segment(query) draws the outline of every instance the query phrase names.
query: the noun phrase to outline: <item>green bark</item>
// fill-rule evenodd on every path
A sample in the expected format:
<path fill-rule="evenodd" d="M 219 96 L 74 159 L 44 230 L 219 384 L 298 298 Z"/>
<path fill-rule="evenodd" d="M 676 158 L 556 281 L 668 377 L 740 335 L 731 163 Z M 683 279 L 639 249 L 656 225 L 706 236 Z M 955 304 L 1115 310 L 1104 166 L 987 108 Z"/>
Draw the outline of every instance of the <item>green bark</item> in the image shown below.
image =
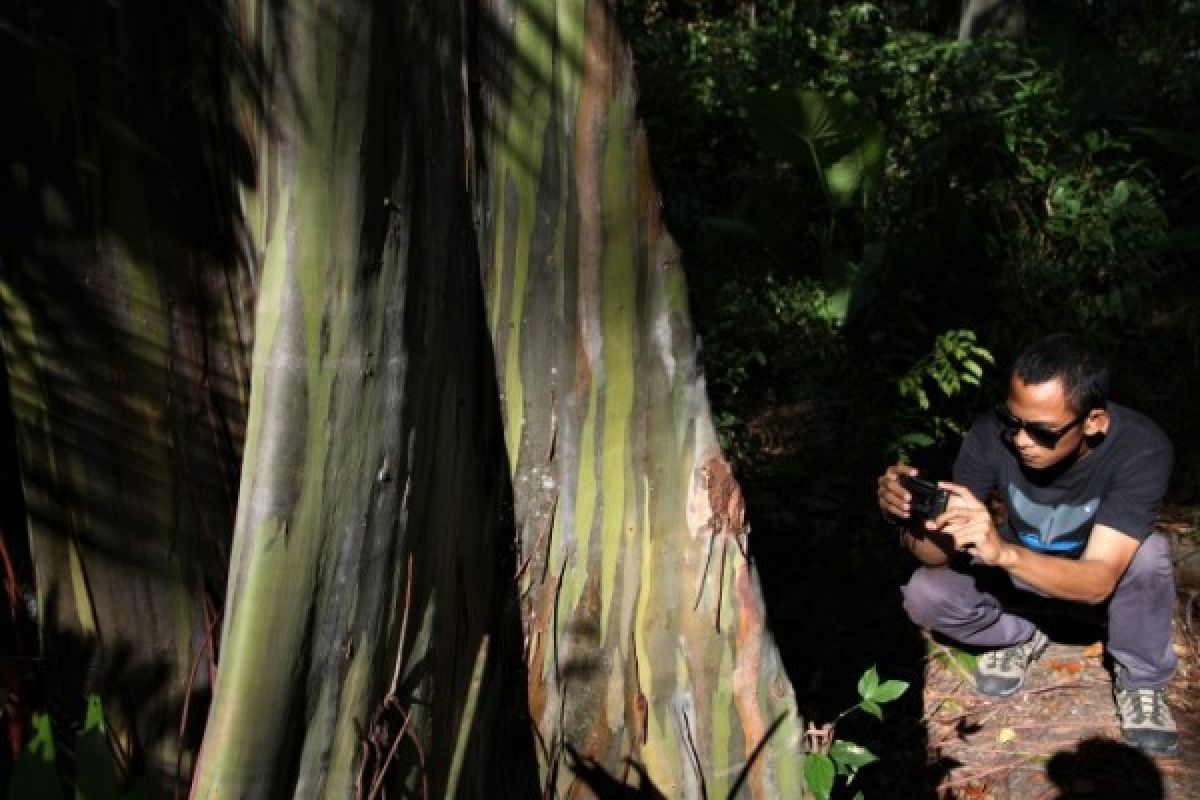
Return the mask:
<path fill-rule="evenodd" d="M 159 783 L 170 784 L 178 766 L 187 772 L 194 742 L 179 744 L 179 730 L 189 694 L 208 689 L 212 648 L 206 632 L 217 623 L 205 589 L 224 574 L 224 544 L 233 509 L 245 387 L 240 378 L 245 272 L 215 260 L 218 234 L 202 227 L 212 217 L 174 201 L 194 188 L 183 164 L 170 173 L 162 167 L 175 130 L 154 117 L 147 80 L 132 77 L 171 74 L 171 58 L 142 50 L 119 11 L 75 5 L 46 11 L 42 30 L 14 36 L 4 62 L 24 118 L 5 140 L 4 163 L 12 175 L 0 274 L 0 320 L 21 487 L 5 487 L 6 502 L 23 499 L 37 591 L 37 613 L 46 660 L 21 699 L 53 696 L 62 712 L 82 714 L 85 693 L 101 693 L 124 767 L 147 770 Z M 202 136 L 185 134 L 175 145 L 200 149 Z M 140 22 L 152 30 L 168 21 L 156 16 Z"/>
<path fill-rule="evenodd" d="M 197 797 L 346 797 L 384 787 L 439 796 L 456 764 L 459 796 L 482 796 L 498 783 L 521 796 L 534 784 L 531 742 L 521 719 L 522 698 L 507 694 L 519 628 L 511 590 L 511 518 L 506 516 L 507 477 L 465 182 L 461 20 L 456 5 L 438 4 L 421 12 L 402 3 L 327 1 L 286 3 L 244 2 L 237 10 L 246 49 L 264 52 L 267 116 L 246 115 L 258 176 L 243 198 L 252 249 L 261 268 L 249 419 L 217 683 L 194 789 Z"/>
<path fill-rule="evenodd" d="M 717 445 L 691 327 L 679 254 L 662 224 L 643 131 L 638 122 L 630 56 L 603 1 L 489 3 L 483 18 L 485 79 L 491 78 L 483 155 L 485 290 L 502 394 L 520 548 L 518 577 L 527 642 L 530 705 L 541 746 L 542 776 L 562 797 L 600 791 L 611 782 L 655 787 L 668 797 L 723 797 L 732 791 L 754 797 L 797 797 L 802 794 L 800 725 L 792 690 L 769 634 L 754 566 L 746 559 L 741 496 Z"/>
<path fill-rule="evenodd" d="M 234 528 L 213 698 L 193 787 L 196 797 L 369 796 L 383 788 L 435 795 L 535 797 L 547 782 L 558 796 L 639 783 L 671 796 L 799 797 L 798 725 L 791 690 L 765 628 L 755 572 L 743 555 L 742 500 L 716 444 L 690 327 L 680 257 L 661 225 L 625 49 L 602 0 L 401 4 L 372 0 L 237 0 L 230 27 L 221 22 L 198 41 L 231 36 L 229 82 L 242 92 L 211 136 L 246 145 L 247 159 L 198 147 L 215 186 L 241 181 L 236 210 L 215 202 L 205 218 L 219 233 L 215 247 L 198 248 L 163 181 L 188 148 L 146 125 L 115 126 L 93 142 L 87 132 L 139 99 L 117 76 L 152 70 L 172 45 L 91 72 L 56 51 L 36 70 L 55 91 L 30 83 L 48 129 L 69 128 L 82 174 L 65 208 L 89 221 L 77 230 L 55 201 L 53 180 L 30 182 L 46 235 L 7 249 L 0 287 L 4 344 L 39 586 L 57 597 L 51 627 L 130 651 L 161 671 L 174 704 L 137 721 L 147 743 L 165 743 L 206 638 L 202 585 L 224 572 L 223 530 Z M 108 5 L 119 41 L 98 43 L 98 52 L 145 40 L 145 18 Z M 240 370 L 250 328 L 240 316 L 244 294 L 255 295 L 252 371 Z M 239 449 L 246 440 L 239 487 L 229 486 L 230 459 Z M 155 754 L 164 775 L 174 757 L 166 745 Z M 89 24 L 84 6 L 74 23 L 81 39 Z M 190 84 L 188 73 L 163 77 L 164 85 Z M 95 100 L 105 114 L 78 111 Z"/>

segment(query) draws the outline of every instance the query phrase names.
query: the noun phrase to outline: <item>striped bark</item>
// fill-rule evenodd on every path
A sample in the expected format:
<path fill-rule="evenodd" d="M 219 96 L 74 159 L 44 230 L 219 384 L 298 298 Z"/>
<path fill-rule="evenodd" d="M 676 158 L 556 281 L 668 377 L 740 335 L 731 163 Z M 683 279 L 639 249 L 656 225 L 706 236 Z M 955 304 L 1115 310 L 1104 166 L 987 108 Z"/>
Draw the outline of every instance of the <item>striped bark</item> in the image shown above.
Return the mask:
<path fill-rule="evenodd" d="M 170 785 L 178 768 L 189 770 L 191 753 L 178 734 L 190 695 L 207 691 L 213 648 L 207 633 L 217 623 L 208 588 L 220 584 L 234 504 L 246 387 L 242 354 L 248 274 L 215 258 L 219 232 L 200 228 L 216 213 L 177 202 L 195 188 L 184 163 L 165 168 L 172 132 L 148 101 L 175 62 L 146 44 L 145 31 L 160 33 L 173 46 L 184 40 L 183 12 L 135 17 L 113 9 L 74 6 L 47 8 L 27 36 L 13 31 L 3 60 L 23 119 L 11 121 L 5 139 L 5 170 L 11 172 L 0 267 L 0 324 L 21 486 L 5 488 L 5 502 L 23 498 L 27 530 L 4 530 L 5 537 L 26 535 L 37 583 L 36 613 L 45 658 L 17 694 L 23 703 L 49 703 L 60 719 L 83 713 L 83 694 L 101 693 L 122 766 Z M 201 148 L 203 133 L 191 124 L 179 147 Z M 215 187 L 203 187 L 205 200 L 217 204 Z"/>
<path fill-rule="evenodd" d="M 501 389 L 520 548 L 517 577 L 526 635 L 530 706 L 539 739 L 542 775 L 558 796 L 581 796 L 615 784 L 650 787 L 669 797 L 801 797 L 800 726 L 789 681 L 768 632 L 754 565 L 747 559 L 742 497 L 716 442 L 690 318 L 680 256 L 661 220 L 642 127 L 638 124 L 630 54 L 602 0 L 491 0 L 482 18 L 481 73 L 486 85 L 483 206 L 485 291 Z"/>
<path fill-rule="evenodd" d="M 531 741 L 507 670 L 519 667 L 519 625 L 511 589 L 511 517 L 506 516 L 507 478 L 466 184 L 462 17 L 456 4 L 331 0 L 282 2 L 238 2 L 237 29 L 246 50 L 263 52 L 266 80 L 262 102 L 244 106 L 245 134 L 255 154 L 257 177 L 243 197 L 253 259 L 261 268 L 248 426 L 217 683 L 193 792 L 196 797 L 347 797 L 403 788 L 411 796 L 497 796 L 527 795 L 534 785 Z M 458 741 L 458 787 L 449 789 Z"/>

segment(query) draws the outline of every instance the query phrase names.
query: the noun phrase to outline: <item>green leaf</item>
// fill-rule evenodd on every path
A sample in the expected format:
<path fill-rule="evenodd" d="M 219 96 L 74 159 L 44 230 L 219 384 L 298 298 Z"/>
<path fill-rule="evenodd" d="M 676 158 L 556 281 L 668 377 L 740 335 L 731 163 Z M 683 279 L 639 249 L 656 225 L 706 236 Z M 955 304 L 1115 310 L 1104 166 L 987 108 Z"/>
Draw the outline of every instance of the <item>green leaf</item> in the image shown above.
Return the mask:
<path fill-rule="evenodd" d="M 840 97 L 829 97 L 812 89 L 776 88 L 750 93 L 743 101 L 747 120 L 762 148 L 775 158 L 794 164 L 812 163 L 821 177 L 832 205 L 844 207 L 852 205 L 860 193 L 871 194 L 881 185 L 886 165 L 887 151 L 885 133 L 852 93 L 845 93 Z"/>
<path fill-rule="evenodd" d="M 870 699 L 882 704 L 892 701 L 901 696 L 907 689 L 909 685 L 907 682 L 896 680 L 888 680 L 876 688 L 872 694 Z"/>
<path fill-rule="evenodd" d="M 1112 194 L 1112 203 L 1116 206 L 1124 205 L 1128 201 L 1130 194 L 1129 184 L 1127 180 L 1121 179 L 1115 185 Z"/>
<path fill-rule="evenodd" d="M 879 684 L 878 674 L 875 667 L 872 666 L 862 674 L 858 683 L 858 692 L 861 698 L 866 699 L 870 699 L 873 693 Z"/>
<path fill-rule="evenodd" d="M 858 707 L 882 721 L 883 717 L 882 708 L 874 701 L 869 699 L 865 699 L 860 702 Z"/>
<path fill-rule="evenodd" d="M 901 436 L 899 440 L 901 444 L 908 446 L 919 448 L 927 447 L 933 445 L 935 441 L 933 437 L 927 434 L 918 432 L 911 432 Z"/>
<path fill-rule="evenodd" d="M 855 743 L 841 740 L 835 740 L 831 747 L 829 755 L 838 766 L 845 766 L 850 773 L 878 760 L 876 756 L 865 748 Z"/>
<path fill-rule="evenodd" d="M 804 766 L 803 770 L 806 784 L 813 795 L 819 800 L 828 800 L 832 792 L 836 771 L 833 761 L 829 756 L 817 753 L 810 753 L 805 756 Z"/>
<path fill-rule="evenodd" d="M 49 714 L 45 713 L 34 713 L 31 720 L 33 735 L 14 766 L 7 793 L 8 800 L 24 800 L 28 798 L 44 798 L 48 800 L 61 800 L 62 794 L 56 768 L 56 751 Z"/>
<path fill-rule="evenodd" d="M 92 694 L 88 699 L 84 728 L 76 743 L 76 800 L 106 800 L 117 796 L 119 779 L 116 765 L 106 732 L 102 702 L 98 696 Z"/>
<path fill-rule="evenodd" d="M 105 721 L 102 702 L 99 696 L 93 694 L 88 697 L 83 731 L 86 732 L 97 730 L 104 732 L 105 728 Z"/>

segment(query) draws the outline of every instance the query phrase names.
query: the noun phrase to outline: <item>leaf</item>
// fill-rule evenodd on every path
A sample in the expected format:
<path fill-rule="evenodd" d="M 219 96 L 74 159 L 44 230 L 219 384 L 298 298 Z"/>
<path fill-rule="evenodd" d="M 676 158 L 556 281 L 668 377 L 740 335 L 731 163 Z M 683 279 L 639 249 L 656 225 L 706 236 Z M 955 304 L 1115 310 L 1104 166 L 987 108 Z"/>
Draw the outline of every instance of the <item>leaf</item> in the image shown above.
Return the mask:
<path fill-rule="evenodd" d="M 103 707 L 100 697 L 91 694 L 88 699 L 84 728 L 76 743 L 76 800 L 104 800 L 117 796 L 119 779 L 116 766 L 106 733 Z"/>
<path fill-rule="evenodd" d="M 876 688 L 872 694 L 870 699 L 882 704 L 893 701 L 899 697 L 907 690 L 909 685 L 907 682 L 898 680 L 888 680 Z"/>
<path fill-rule="evenodd" d="M 842 740 L 837 740 L 831 745 L 829 754 L 836 764 L 847 767 L 852 772 L 878 760 L 876 756 L 865 748 L 855 743 Z"/>
<path fill-rule="evenodd" d="M 882 721 L 883 717 L 882 709 L 874 700 L 865 699 L 860 702 L 858 707 Z"/>
<path fill-rule="evenodd" d="M 1130 194 L 1129 184 L 1127 180 L 1121 178 L 1114 186 L 1111 199 L 1114 206 L 1120 206 L 1125 204 L 1129 200 Z"/>
<path fill-rule="evenodd" d="M 933 445 L 934 441 L 933 437 L 927 434 L 918 432 L 913 432 L 902 435 L 899 440 L 901 444 L 908 446 L 919 448 L 927 447 Z"/>
<path fill-rule="evenodd" d="M 836 773 L 834 763 L 828 755 L 813 753 L 805 756 L 804 766 L 803 770 L 806 784 L 817 800 L 828 800 L 831 794 Z"/>
<path fill-rule="evenodd" d="M 822 179 L 832 205 L 844 207 L 852 205 L 859 193 L 871 194 L 883 181 L 887 151 L 885 132 L 851 92 L 838 97 L 828 97 L 814 90 L 776 87 L 768 90 L 752 92 L 743 101 L 747 120 L 761 146 L 775 158 L 794 164 L 812 162 Z"/>
<path fill-rule="evenodd" d="M 7 792 L 8 800 L 24 800 L 28 798 L 44 798 L 48 800 L 61 800 L 62 792 L 56 769 L 56 751 L 49 714 L 45 713 L 34 713 L 31 720 L 34 733 L 30 741 L 23 750 L 13 769 Z"/>
<path fill-rule="evenodd" d="M 1015 741 L 1018 737 L 1017 731 L 1010 727 L 1005 727 L 999 731 L 996 737 L 997 742 L 1003 744 Z"/>
<path fill-rule="evenodd" d="M 93 694 L 88 696 L 87 703 L 87 707 L 85 713 L 84 732 L 89 732 L 94 730 L 105 731 L 103 705 L 99 696 Z"/>
<path fill-rule="evenodd" d="M 879 684 L 878 673 L 873 665 L 861 675 L 857 689 L 861 698 L 866 699 L 870 699 L 873 693 Z"/>

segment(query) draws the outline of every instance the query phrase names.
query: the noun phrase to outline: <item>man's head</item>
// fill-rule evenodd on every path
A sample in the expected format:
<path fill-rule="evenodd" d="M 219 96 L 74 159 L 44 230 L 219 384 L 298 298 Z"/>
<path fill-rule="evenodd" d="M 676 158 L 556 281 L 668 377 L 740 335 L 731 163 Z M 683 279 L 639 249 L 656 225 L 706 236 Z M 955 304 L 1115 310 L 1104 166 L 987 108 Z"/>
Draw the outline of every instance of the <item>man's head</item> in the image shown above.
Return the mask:
<path fill-rule="evenodd" d="M 1088 438 L 1106 432 L 1108 425 L 1107 405 L 1110 375 L 1106 361 L 1077 337 L 1066 334 L 1054 334 L 1034 343 L 1018 356 L 1012 370 L 1007 401 L 996 410 L 1013 446 L 1026 466 L 1036 469 L 1047 469 L 1086 452 Z"/>

